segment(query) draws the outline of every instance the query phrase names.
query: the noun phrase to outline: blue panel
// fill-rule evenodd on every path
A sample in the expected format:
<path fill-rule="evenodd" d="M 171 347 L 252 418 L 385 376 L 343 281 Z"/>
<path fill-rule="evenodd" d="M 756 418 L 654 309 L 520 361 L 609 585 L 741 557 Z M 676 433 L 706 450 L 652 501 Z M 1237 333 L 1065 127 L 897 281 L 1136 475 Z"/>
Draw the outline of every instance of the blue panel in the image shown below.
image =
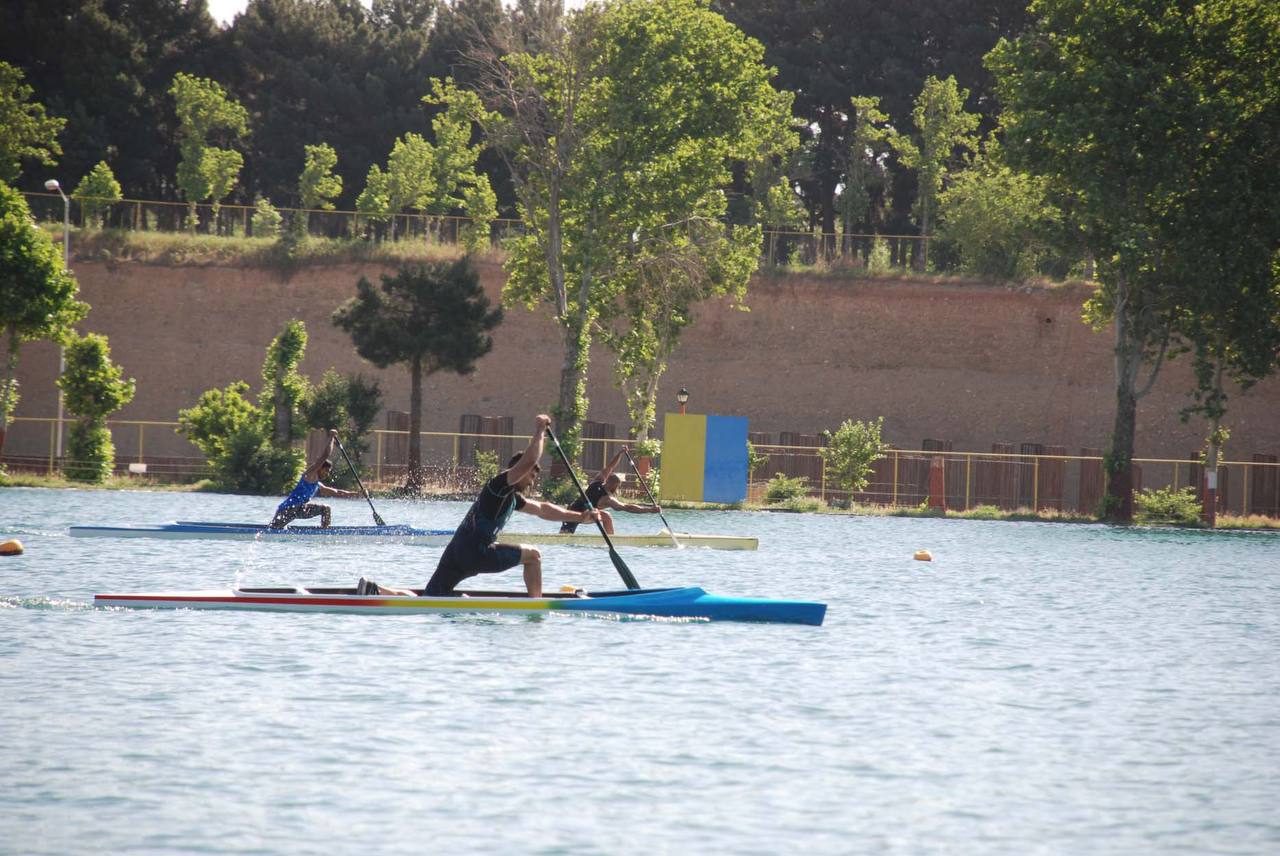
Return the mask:
<path fill-rule="evenodd" d="M 744 501 L 746 497 L 748 472 L 747 448 L 748 420 L 745 416 L 707 416 L 703 501 L 729 503 Z"/>

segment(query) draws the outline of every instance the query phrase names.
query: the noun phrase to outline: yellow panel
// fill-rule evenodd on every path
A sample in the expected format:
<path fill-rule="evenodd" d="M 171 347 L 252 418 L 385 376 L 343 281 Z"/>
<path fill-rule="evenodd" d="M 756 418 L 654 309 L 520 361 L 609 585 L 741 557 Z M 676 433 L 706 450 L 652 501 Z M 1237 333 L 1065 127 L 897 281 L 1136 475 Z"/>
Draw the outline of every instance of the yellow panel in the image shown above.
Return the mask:
<path fill-rule="evenodd" d="M 664 433 L 661 456 L 660 496 L 662 500 L 676 500 L 699 501 L 703 500 L 707 420 L 705 415 L 681 415 L 667 412 L 664 421 Z"/>

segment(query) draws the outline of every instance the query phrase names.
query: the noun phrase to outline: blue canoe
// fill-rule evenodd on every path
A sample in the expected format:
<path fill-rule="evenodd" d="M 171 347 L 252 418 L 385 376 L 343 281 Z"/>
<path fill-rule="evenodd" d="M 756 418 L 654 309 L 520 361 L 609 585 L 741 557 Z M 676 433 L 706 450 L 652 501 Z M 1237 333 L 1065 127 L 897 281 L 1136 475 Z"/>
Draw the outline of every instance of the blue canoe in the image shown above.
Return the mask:
<path fill-rule="evenodd" d="M 728 621 L 822 625 L 827 605 L 816 602 L 716 596 L 696 587 L 625 590 L 594 593 L 579 589 L 530 598 L 516 591 L 466 591 L 447 596 L 427 596 L 417 589 L 414 596 L 356 595 L 354 588 L 313 588 L 275 587 L 201 591 L 183 591 L 95 595 L 95 605 L 106 607 L 165 609 L 202 609 L 390 614 L 497 612 L 509 614 L 559 612 L 579 612 L 621 616 L 648 616 Z"/>
<path fill-rule="evenodd" d="M 68 533 L 75 537 L 109 537 L 217 540 L 254 540 L 315 543 L 342 543 L 350 541 L 389 543 L 406 543 L 427 546 L 446 546 L 454 531 L 420 529 L 405 525 L 332 526 L 323 528 L 317 525 L 293 525 L 277 530 L 263 524 L 185 521 L 161 524 L 112 526 L 71 526 Z"/>

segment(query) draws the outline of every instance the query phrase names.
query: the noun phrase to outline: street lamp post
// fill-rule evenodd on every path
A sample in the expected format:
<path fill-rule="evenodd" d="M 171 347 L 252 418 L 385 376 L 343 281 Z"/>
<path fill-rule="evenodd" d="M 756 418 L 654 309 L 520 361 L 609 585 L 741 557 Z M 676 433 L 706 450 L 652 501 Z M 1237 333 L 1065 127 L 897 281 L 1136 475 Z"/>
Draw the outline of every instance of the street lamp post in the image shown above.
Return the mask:
<path fill-rule="evenodd" d="M 45 182 L 46 191 L 56 191 L 61 197 L 64 203 L 64 227 L 63 234 L 64 256 L 64 269 L 70 273 L 70 200 L 63 191 L 58 180 L 50 179 Z M 63 433 L 64 399 L 62 390 L 59 385 L 58 397 L 56 443 L 55 455 L 60 462 L 63 454 Z M 65 349 L 60 345 L 59 352 L 59 368 L 58 373 L 59 379 L 65 370 Z"/>
<path fill-rule="evenodd" d="M 687 388 L 682 387 L 677 394 L 676 398 L 680 408 L 680 415 L 686 415 L 686 406 L 690 395 Z"/>

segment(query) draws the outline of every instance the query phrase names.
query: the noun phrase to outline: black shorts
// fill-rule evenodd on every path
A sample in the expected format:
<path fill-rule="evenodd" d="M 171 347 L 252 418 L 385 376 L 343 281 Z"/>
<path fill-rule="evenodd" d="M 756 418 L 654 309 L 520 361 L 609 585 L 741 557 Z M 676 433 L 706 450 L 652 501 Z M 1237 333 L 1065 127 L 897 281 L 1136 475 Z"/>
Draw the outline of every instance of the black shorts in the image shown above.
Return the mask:
<path fill-rule="evenodd" d="M 278 511 L 270 524 L 271 529 L 282 529 L 290 522 L 296 519 L 308 519 L 323 515 L 328 509 L 327 505 L 308 503 L 300 506 L 290 506 Z"/>
<path fill-rule="evenodd" d="M 431 596 L 447 595 L 452 593 L 458 584 L 469 577 L 484 573 L 498 573 L 519 565 L 522 552 L 519 546 L 510 544 L 492 543 L 481 547 L 463 546 L 452 540 L 442 555 L 435 571 L 425 589 L 425 594 Z"/>

